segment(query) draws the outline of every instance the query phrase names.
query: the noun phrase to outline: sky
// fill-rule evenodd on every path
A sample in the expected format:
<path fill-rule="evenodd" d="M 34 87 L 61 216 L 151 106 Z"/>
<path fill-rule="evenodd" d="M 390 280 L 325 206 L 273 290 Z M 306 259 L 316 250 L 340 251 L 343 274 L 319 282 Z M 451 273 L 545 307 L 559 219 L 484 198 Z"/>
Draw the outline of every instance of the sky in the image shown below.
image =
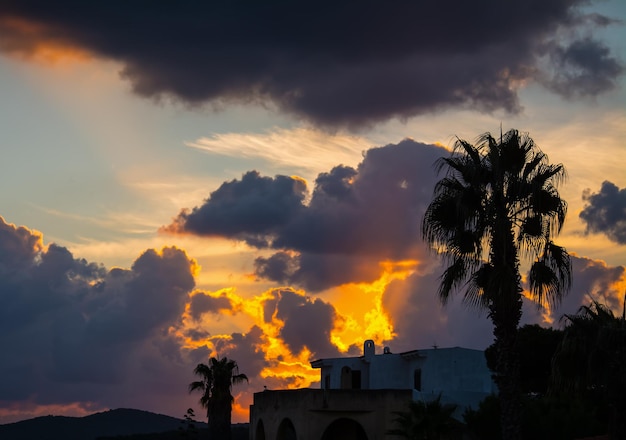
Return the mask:
<path fill-rule="evenodd" d="M 546 309 L 525 300 L 522 322 L 559 327 L 563 315 L 596 298 L 620 313 L 626 286 L 626 8 L 623 1 L 535 0 L 452 2 L 192 2 L 181 4 L 145 2 L 9 1 L 0 4 L 0 375 L 0 424 L 48 414 L 80 416 L 107 409 L 130 407 L 181 417 L 190 406 L 202 415 L 197 396 L 186 392 L 196 364 L 214 356 L 234 358 L 250 382 L 235 388 L 234 422 L 246 422 L 254 391 L 319 386 L 319 372 L 309 367 L 312 359 L 359 355 L 366 338 L 394 352 L 437 346 L 483 349 L 492 343 L 492 327 L 485 313 L 467 306 L 456 296 L 444 308 L 436 296 L 442 264 L 421 240 L 421 219 L 438 177 L 432 163 L 449 152 L 457 138 L 474 142 L 480 134 L 515 128 L 530 135 L 552 163 L 564 163 L 569 177 L 559 189 L 569 208 L 565 225 L 557 241 L 573 255 L 574 286 L 558 308 Z"/>

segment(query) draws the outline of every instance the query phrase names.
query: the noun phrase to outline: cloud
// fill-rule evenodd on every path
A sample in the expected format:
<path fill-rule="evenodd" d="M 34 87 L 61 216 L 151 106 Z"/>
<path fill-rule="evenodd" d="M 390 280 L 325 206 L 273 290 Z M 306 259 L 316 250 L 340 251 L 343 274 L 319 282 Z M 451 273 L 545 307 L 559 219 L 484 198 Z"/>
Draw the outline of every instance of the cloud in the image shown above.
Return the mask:
<path fill-rule="evenodd" d="M 390 316 L 397 336 L 390 344 L 395 351 L 402 351 L 433 346 L 459 346 L 480 349 L 484 349 L 493 342 L 492 324 L 488 317 L 487 311 L 464 305 L 461 294 L 454 295 L 444 307 L 436 294 L 443 267 L 437 267 L 424 273 L 418 271 L 405 280 L 391 282 L 383 295 L 383 307 Z M 559 307 L 552 310 L 540 308 L 537 304 L 525 298 L 523 302 L 523 314 L 519 325 L 536 324 L 561 328 L 561 317 L 565 314 L 575 314 L 582 305 L 588 305 L 593 298 L 608 306 L 617 314 L 621 313 L 624 290 L 626 286 L 626 269 L 622 266 L 609 266 L 603 261 L 572 255 L 573 277 L 572 289 L 563 299 Z"/>
<path fill-rule="evenodd" d="M 193 142 L 185 143 L 190 147 L 216 154 L 242 158 L 260 158 L 266 161 L 274 167 L 286 167 L 306 172 L 316 172 L 320 170 L 327 169 L 337 164 L 352 165 L 357 163 L 362 157 L 362 152 L 372 146 L 365 138 L 339 133 L 330 134 L 323 131 L 310 128 L 299 127 L 291 129 L 274 127 L 262 133 L 223 133 L 201 138 Z"/>
<path fill-rule="evenodd" d="M 395 117 L 402 118 L 452 107 L 466 107 L 486 111 L 501 109 L 514 113 L 520 110 L 517 93 L 522 83 L 545 76 L 540 70 L 541 61 L 550 50 L 549 69 L 565 67 L 568 73 L 555 77 L 551 88 L 561 94 L 597 94 L 610 88 L 622 69 L 602 43 L 589 39 L 559 40 L 582 25 L 591 30 L 611 24 L 611 20 L 598 14 L 582 15 L 583 0 L 498 2 L 482 0 L 464 4 L 448 1 L 427 3 L 331 2 L 248 4 L 244 7 L 226 2 L 148 7 L 144 4 L 124 5 L 121 18 L 119 1 L 86 6 L 74 1 L 51 5 L 45 2 L 4 2 L 0 12 L 0 49 L 6 53 L 33 57 L 50 50 L 85 53 L 121 63 L 121 77 L 130 83 L 135 94 L 152 98 L 170 97 L 194 106 L 209 102 L 218 107 L 228 102 L 260 103 L 325 126 L 363 126 Z M 486 23 L 490 25 L 468 27 L 468 23 Z"/>
<path fill-rule="evenodd" d="M 242 179 L 224 183 L 210 195 L 203 205 L 190 211 L 183 210 L 169 227 L 163 228 L 164 232 L 183 232 L 208 236 L 214 235 L 243 240 L 250 244 L 262 247 L 268 246 L 274 232 L 285 224 L 295 212 L 301 209 L 307 186 L 302 180 L 281 175 L 275 178 L 261 177 L 257 171 L 251 171 L 243 175 Z"/>
<path fill-rule="evenodd" d="M 256 172 L 247 172 L 241 179 L 225 183 L 210 195 L 201 206 L 182 211 L 170 225 L 161 229 L 166 232 L 183 233 L 208 236 L 215 235 L 242 240 L 253 246 L 279 250 L 274 255 L 258 257 L 255 262 L 256 275 L 281 283 L 297 284 L 309 290 L 316 291 L 351 282 L 371 282 L 380 276 L 380 263 L 385 260 L 415 259 L 425 254 L 420 238 L 420 221 L 425 208 L 431 199 L 436 176 L 433 169 L 433 163 L 448 152 L 442 147 L 423 144 L 407 139 L 398 144 L 375 148 L 368 150 L 357 168 L 340 165 L 318 175 L 308 204 L 304 184 L 301 180 L 288 176 L 262 177 Z"/>
<path fill-rule="evenodd" d="M 3 355 L 0 359 L 0 374 L 11 379 L 0 384 L 1 406 L 10 401 L 30 402 L 36 405 L 71 405 L 77 402 L 92 402 L 99 407 L 130 405 L 133 393 L 146 394 L 146 381 L 164 378 L 160 374 L 187 367 L 180 359 L 180 344 L 172 340 L 169 329 L 179 327 L 188 297 L 195 285 L 194 276 L 197 266 L 182 250 L 173 247 L 147 250 L 138 257 L 130 269 L 115 268 L 111 269 L 76 258 L 64 247 L 53 244 L 44 247 L 41 233 L 7 223 L 0 217 L 0 321 L 0 344 L 3 348 Z M 136 374 L 145 375 L 140 380 Z"/>
<path fill-rule="evenodd" d="M 279 335 L 293 354 L 298 355 L 306 348 L 311 352 L 312 357 L 334 357 L 339 355 L 339 351 L 331 342 L 330 334 L 334 327 L 336 316 L 336 311 L 332 305 L 318 298 L 314 299 L 300 294 L 288 289 L 274 290 L 275 298 L 269 303 L 273 310 L 266 308 L 265 312 L 283 323 Z"/>
<path fill-rule="evenodd" d="M 587 224 L 586 232 L 603 233 L 610 239 L 619 244 L 626 244 L 626 188 L 620 189 L 610 181 L 604 181 L 598 193 L 591 193 L 590 189 L 585 190 L 582 197 L 586 204 L 578 216 Z"/>
<path fill-rule="evenodd" d="M 492 343 L 493 339 L 491 323 L 488 318 L 486 312 L 464 306 L 459 294 L 443 306 L 437 295 L 439 281 L 440 269 L 433 272 L 423 273 L 418 272 L 404 281 L 393 281 L 386 290 L 383 297 L 383 307 L 391 317 L 397 337 L 390 344 L 393 351 L 398 352 L 412 350 L 418 348 L 429 348 L 435 345 L 442 347 L 459 346 L 468 348 L 483 349 Z"/>
<path fill-rule="evenodd" d="M 200 319 L 203 314 L 208 313 L 212 313 L 216 314 L 221 311 L 233 309 L 233 305 L 230 299 L 226 295 L 214 296 L 200 291 L 196 291 L 191 298 L 190 309 L 190 316 L 196 321 Z"/>
<path fill-rule="evenodd" d="M 609 266 L 604 261 L 573 255 L 572 259 L 573 273 L 573 283 L 572 290 L 555 313 L 555 318 L 559 319 L 562 314 L 571 314 L 576 312 L 581 305 L 589 305 L 592 298 L 604 303 L 617 313 L 621 312 L 626 288 L 626 268 L 622 266 Z"/>
<path fill-rule="evenodd" d="M 218 356 L 236 360 L 240 368 L 240 372 L 246 374 L 250 380 L 257 379 L 262 370 L 273 363 L 266 359 L 264 348 L 267 342 L 266 337 L 261 328 L 254 324 L 247 333 L 233 333 L 226 338 L 222 337 L 214 338 L 213 341 Z"/>
<path fill-rule="evenodd" d="M 548 88 L 565 97 L 570 98 L 589 96 L 593 97 L 615 88 L 617 78 L 623 74 L 624 68 L 620 62 L 611 56 L 609 48 L 600 42 L 587 37 L 572 42 L 564 46 L 556 46 L 551 49 L 550 54 L 555 70 L 551 77 L 543 82 Z"/>

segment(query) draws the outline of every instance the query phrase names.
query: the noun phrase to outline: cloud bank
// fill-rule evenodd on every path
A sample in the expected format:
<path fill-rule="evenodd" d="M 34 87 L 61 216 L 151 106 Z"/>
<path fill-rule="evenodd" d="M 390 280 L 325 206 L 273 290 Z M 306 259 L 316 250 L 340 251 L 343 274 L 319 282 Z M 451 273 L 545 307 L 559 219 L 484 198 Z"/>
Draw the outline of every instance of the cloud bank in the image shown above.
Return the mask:
<path fill-rule="evenodd" d="M 537 80 L 564 97 L 594 96 L 612 89 L 624 68 L 603 42 L 592 37 L 593 31 L 613 23 L 608 17 L 580 12 L 587 0 L 519 0 L 503 3 L 492 0 L 479 0 L 461 4 L 455 1 L 423 2 L 335 2 L 261 3 L 201 2 L 155 5 L 150 2 L 123 3 L 115 1 L 92 4 L 70 1 L 52 3 L 33 0 L 3 2 L 0 8 L 0 51 L 23 57 L 35 57 L 40 51 L 79 52 L 121 63 L 121 76 L 137 95 L 157 99 L 172 98 L 193 106 L 234 102 L 268 105 L 325 127 L 359 127 L 396 117 L 405 118 L 451 107 L 518 112 L 521 108 L 517 93 L 524 82 Z"/>
<path fill-rule="evenodd" d="M 163 228 L 164 232 L 189 234 L 203 236 L 217 236 L 246 241 L 249 245 L 262 249 L 275 249 L 279 251 L 268 257 L 258 257 L 255 264 L 255 273 L 259 276 L 279 283 L 300 285 L 307 290 L 317 291 L 351 282 L 372 282 L 381 275 L 380 262 L 386 260 L 396 261 L 424 257 L 425 249 L 421 244 L 419 228 L 422 214 L 431 198 L 435 179 L 433 163 L 447 151 L 442 147 L 423 144 L 407 139 L 400 143 L 368 150 L 357 168 L 339 165 L 327 172 L 319 174 L 309 201 L 305 183 L 301 179 L 286 176 L 264 177 L 255 172 L 247 172 L 241 179 L 227 182 L 211 193 L 202 205 L 181 211 L 172 224 Z"/>

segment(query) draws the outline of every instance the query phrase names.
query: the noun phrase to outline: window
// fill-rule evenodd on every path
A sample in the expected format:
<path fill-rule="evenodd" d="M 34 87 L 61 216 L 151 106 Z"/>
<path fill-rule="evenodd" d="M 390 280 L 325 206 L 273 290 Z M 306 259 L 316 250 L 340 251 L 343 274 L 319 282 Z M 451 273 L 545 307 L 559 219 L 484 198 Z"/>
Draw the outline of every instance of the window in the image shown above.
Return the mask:
<path fill-rule="evenodd" d="M 361 371 L 359 370 L 352 370 L 352 389 L 361 389 Z"/>
<path fill-rule="evenodd" d="M 422 377 L 422 373 L 421 369 L 416 369 L 414 372 L 414 378 L 413 376 L 414 381 L 414 385 L 413 386 L 415 390 L 420 391 L 421 391 L 422 386 L 421 381 Z"/>

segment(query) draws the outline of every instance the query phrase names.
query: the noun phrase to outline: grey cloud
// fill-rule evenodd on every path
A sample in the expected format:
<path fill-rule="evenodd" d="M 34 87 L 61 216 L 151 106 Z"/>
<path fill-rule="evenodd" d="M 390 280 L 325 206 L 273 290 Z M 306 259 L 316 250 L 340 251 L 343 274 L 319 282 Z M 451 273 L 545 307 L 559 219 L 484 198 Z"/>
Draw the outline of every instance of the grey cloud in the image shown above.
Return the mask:
<path fill-rule="evenodd" d="M 313 357 L 331 357 L 339 355 L 339 350 L 330 342 L 330 334 L 334 326 L 336 312 L 332 304 L 325 302 L 318 298 L 314 299 L 304 296 L 289 289 L 273 290 L 275 300 L 270 303 L 276 307 L 270 315 L 279 319 L 285 323 L 280 331 L 280 335 L 290 350 L 297 355 L 306 347 L 311 351 Z"/>
<path fill-rule="evenodd" d="M 570 314 L 575 313 L 581 305 L 587 305 L 591 302 L 591 298 L 594 298 L 610 307 L 615 311 L 621 311 L 624 292 L 620 288 L 626 280 L 626 268 L 623 266 L 608 266 L 604 261 L 591 259 L 584 257 L 572 256 L 573 278 L 574 282 L 570 293 L 555 313 L 554 317 L 558 319 L 561 315 L 566 313 Z"/>
<path fill-rule="evenodd" d="M 201 235 L 221 235 L 226 237 L 243 239 L 259 248 L 271 247 L 279 250 L 274 255 L 255 259 L 256 275 L 281 283 L 293 283 L 315 291 L 350 282 L 371 281 L 377 278 L 380 271 L 379 262 L 385 260 L 414 259 L 425 255 L 421 244 L 419 226 L 421 217 L 431 198 L 436 176 L 432 164 L 447 151 L 441 147 L 418 143 L 407 139 L 398 144 L 369 149 L 357 169 L 340 165 L 318 176 L 309 204 L 304 205 L 304 193 L 299 189 L 294 196 L 294 181 L 284 176 L 273 178 L 261 177 L 256 173 L 247 173 L 241 180 L 225 183 L 207 199 L 203 205 L 181 213 L 172 225 L 165 227 L 164 231 L 180 231 Z M 225 187 L 238 189 L 225 191 Z"/>
<path fill-rule="evenodd" d="M 247 241 L 250 245 L 265 246 L 270 245 L 273 234 L 301 209 L 306 190 L 305 182 L 287 176 L 261 177 L 257 171 L 250 171 L 243 175 L 241 179 L 223 183 L 217 190 L 213 192 L 203 205 L 190 211 L 182 211 L 171 225 L 164 230 L 179 231 L 200 235 L 218 235 Z"/>
<path fill-rule="evenodd" d="M 336 286 L 353 282 L 374 282 L 380 275 L 380 260 L 374 255 L 363 256 L 359 255 L 304 253 L 294 257 L 287 255 L 283 252 L 279 252 L 268 258 L 258 257 L 255 261 L 255 275 L 282 284 L 300 285 L 310 291 L 319 292 L 332 286 Z M 282 267 L 281 259 L 288 259 L 286 267 Z"/>
<path fill-rule="evenodd" d="M 484 349 L 493 342 L 492 327 L 486 313 L 464 306 L 459 295 L 454 297 L 443 307 L 437 295 L 439 279 L 439 272 L 424 274 L 417 273 L 403 281 L 393 281 L 387 288 L 383 297 L 383 303 L 384 309 L 391 317 L 397 337 L 390 343 L 392 350 L 397 352 L 412 350 L 418 348 L 429 348 L 435 345 L 443 347 L 460 346 L 469 348 Z"/>
<path fill-rule="evenodd" d="M 616 88 L 618 79 L 624 72 L 624 67 L 618 60 L 612 57 L 609 48 L 602 43 L 589 37 L 582 39 L 576 40 L 564 46 L 557 45 L 552 48 L 550 53 L 555 69 L 554 73 L 550 77 L 543 81 L 546 86 L 557 93 L 568 98 L 596 96 Z"/>
<path fill-rule="evenodd" d="M 260 327 L 253 325 L 247 333 L 232 333 L 229 338 L 217 338 L 213 339 L 217 353 L 221 357 L 225 357 L 236 360 L 241 373 L 246 374 L 250 380 L 257 378 L 262 370 L 271 365 L 271 361 L 266 360 L 265 354 L 262 347 L 265 343 L 265 335 Z"/>
<path fill-rule="evenodd" d="M 587 224 L 587 232 L 603 233 L 611 240 L 619 244 L 626 244 L 626 188 L 621 189 L 611 182 L 604 181 L 598 193 L 593 193 L 588 189 L 583 194 L 583 200 L 587 202 L 579 217 Z"/>
<path fill-rule="evenodd" d="M 232 302 L 225 296 L 212 296 L 203 292 L 197 292 L 191 297 L 190 308 L 190 315 L 195 320 L 199 320 L 203 314 L 208 312 L 213 313 L 218 313 L 223 310 L 232 310 Z"/>
<path fill-rule="evenodd" d="M 55 3 L 34 0 L 2 3 L 0 15 L 11 19 L 0 21 L 0 49 L 8 53 L 30 54 L 44 43 L 81 48 L 96 56 L 121 63 L 121 75 L 138 95 L 157 99 L 170 97 L 193 106 L 234 102 L 271 104 L 280 110 L 323 125 L 358 127 L 395 117 L 402 118 L 451 107 L 467 107 L 487 111 L 503 109 L 514 113 L 520 109 L 517 92 L 520 82 L 535 79 L 546 45 L 558 38 L 563 29 L 575 29 L 582 22 L 591 29 L 607 25 L 612 20 L 598 14 L 583 16 L 580 7 L 588 3 L 582 0 L 520 0 L 503 3 L 494 0 L 419 2 L 297 2 L 247 3 L 213 2 L 157 5 L 147 2 L 122 3 L 118 1 L 89 4 L 73 1 Z M 585 73 L 581 76 L 559 78 L 553 87 L 558 93 L 578 87 L 582 94 L 600 93 L 610 87 L 620 71 L 610 67 L 618 65 L 612 54 L 597 52 L 595 56 L 582 56 L 574 46 L 551 60 L 558 68 L 562 62 Z M 601 80 L 598 86 L 590 87 L 589 75 Z M 15 26 L 21 22 L 32 26 Z"/>
<path fill-rule="evenodd" d="M 37 404 L 57 404 L 92 401 L 104 406 L 129 406 L 133 393 L 146 395 L 147 385 L 139 375 L 155 380 L 163 380 L 162 371 L 171 373 L 181 366 L 182 360 L 167 332 L 169 328 L 178 326 L 187 300 L 195 284 L 192 272 L 192 264 L 183 251 L 175 248 L 165 248 L 159 253 L 149 249 L 136 259 L 131 269 L 111 269 L 76 258 L 66 248 L 53 244 L 44 247 L 41 235 L 26 228 L 8 224 L 0 217 L 0 262 L 3 272 L 0 278 L 0 345 L 4 353 L 0 360 L 0 374 L 12 380 L 0 382 L 0 396 L 8 401 L 27 400 Z"/>
<path fill-rule="evenodd" d="M 442 346 L 458 345 L 471 348 L 484 349 L 493 342 L 492 325 L 485 311 L 464 305 L 461 295 L 456 295 L 443 307 L 436 293 L 443 268 L 439 267 L 432 272 L 424 273 L 416 273 L 404 281 L 395 281 L 389 284 L 383 296 L 383 308 L 391 317 L 397 337 L 389 343 L 394 351 L 400 351 L 429 347 L 435 344 Z M 523 313 L 520 325 L 531 324 L 550 325 L 543 319 L 547 318 L 552 321 L 552 326 L 559 328 L 562 324 L 561 319 L 562 315 L 575 313 L 581 305 L 588 305 L 592 297 L 609 306 L 617 313 L 621 310 L 623 294 L 619 289 L 626 279 L 626 268 L 619 266 L 612 267 L 601 261 L 582 257 L 572 256 L 573 274 L 573 285 L 571 291 L 564 298 L 558 308 L 549 311 L 539 308 L 537 304 L 527 299 L 523 303 Z"/>

